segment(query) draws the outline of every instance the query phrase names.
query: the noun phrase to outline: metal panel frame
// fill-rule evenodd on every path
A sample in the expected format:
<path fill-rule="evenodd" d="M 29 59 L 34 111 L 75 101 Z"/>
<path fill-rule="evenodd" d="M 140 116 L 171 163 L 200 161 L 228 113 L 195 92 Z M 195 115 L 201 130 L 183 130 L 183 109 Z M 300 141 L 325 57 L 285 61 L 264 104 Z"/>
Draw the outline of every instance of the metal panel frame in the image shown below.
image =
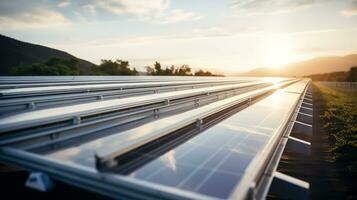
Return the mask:
<path fill-rule="evenodd" d="M 70 163 L 65 163 L 21 150 L 3 146 L 0 150 L 0 160 L 5 163 L 23 168 L 29 170 L 42 171 L 47 173 L 52 177 L 61 181 L 100 193 L 101 194 L 116 198 L 119 197 L 125 199 L 155 199 L 159 198 L 166 199 L 216 199 L 209 196 L 164 186 L 153 183 L 148 183 L 144 181 L 134 180 L 121 176 L 109 175 L 105 173 L 99 173 L 94 170 Z M 287 136 L 291 133 L 292 125 L 296 118 L 298 112 L 291 111 L 292 115 L 285 121 L 284 125 L 280 130 L 280 134 L 278 134 L 271 144 L 267 147 L 268 151 L 262 156 L 266 158 L 263 162 L 259 161 L 258 167 L 256 167 L 251 171 L 248 170 L 252 175 L 250 179 L 241 184 L 239 192 L 233 194 L 232 198 L 264 198 L 267 192 L 272 179 L 272 172 L 276 170 L 277 165 L 287 140 Z M 303 103 L 303 98 L 296 105 L 294 110 L 298 110 Z M 306 94 L 307 85 L 304 91 L 302 97 Z M 257 190 L 252 188 L 257 186 Z"/>

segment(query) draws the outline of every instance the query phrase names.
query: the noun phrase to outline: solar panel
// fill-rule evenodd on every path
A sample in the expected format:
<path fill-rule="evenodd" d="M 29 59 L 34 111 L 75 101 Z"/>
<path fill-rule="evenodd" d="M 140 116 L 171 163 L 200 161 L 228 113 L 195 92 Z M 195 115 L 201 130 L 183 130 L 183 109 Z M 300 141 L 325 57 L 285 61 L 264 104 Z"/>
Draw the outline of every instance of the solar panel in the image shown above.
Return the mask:
<path fill-rule="evenodd" d="M 10 131 L 16 129 L 25 128 L 32 126 L 55 122 L 59 120 L 67 120 L 77 116 L 81 116 L 85 115 L 96 114 L 114 109 L 124 108 L 137 106 L 163 101 L 167 99 L 179 98 L 183 98 L 189 96 L 199 95 L 220 91 L 256 85 L 265 83 L 263 82 L 255 82 L 251 83 L 244 83 L 211 87 L 209 88 L 202 88 L 194 89 L 187 91 L 180 91 L 170 92 L 152 95 L 147 95 L 136 97 L 127 98 L 121 99 L 116 99 L 104 101 L 88 103 L 77 105 L 41 110 L 32 111 L 8 116 L 3 118 L 0 122 L 0 132 Z"/>
<path fill-rule="evenodd" d="M 130 177 L 190 191 L 221 198 L 228 198 L 232 192 L 237 186 L 244 175 L 244 173 L 253 159 L 258 154 L 277 131 L 293 109 L 299 99 L 299 94 L 285 92 L 291 90 L 289 86 L 286 90 L 279 91 L 212 127 L 177 147 L 172 149 L 160 156 L 153 154 L 142 152 L 136 155 L 137 156 L 151 161 L 141 166 L 132 165 L 125 173 Z M 131 143 L 124 138 L 126 133 L 116 136 L 112 136 L 48 155 L 52 158 L 61 159 L 76 163 L 94 167 L 94 156 L 96 149 L 103 149 L 114 151 L 118 145 L 124 149 L 127 147 L 121 145 L 131 145 Z M 147 133 L 167 127 L 166 123 L 173 124 L 176 122 L 169 119 L 163 119 L 153 126 L 147 125 L 128 131 L 127 135 L 129 140 L 135 142 L 135 138 L 141 138 Z M 217 187 L 221 181 L 224 187 Z M 177 121 L 183 121 L 179 117 Z"/>
<path fill-rule="evenodd" d="M 248 165 L 256 155 L 264 146 L 279 127 L 282 121 L 285 120 L 289 112 L 297 101 L 299 96 L 295 94 L 290 94 L 282 93 L 267 98 L 253 106 L 242 111 L 238 114 L 225 120 L 178 147 L 161 156 L 150 163 L 131 173 L 129 176 L 157 183 L 181 188 L 221 198 L 228 198 L 235 187 L 241 179 Z M 278 103 L 283 103 L 279 98 L 291 100 L 289 104 L 281 104 L 277 106 L 271 106 L 272 101 Z M 225 189 L 214 187 L 221 185 L 218 183 L 223 183 Z M 186 185 L 193 185 L 196 187 L 191 188 Z M 196 177 L 202 177 L 199 182 Z"/>
<path fill-rule="evenodd" d="M 70 149 L 63 152 L 58 152 L 54 154 L 58 155 L 65 154 L 70 151 L 80 151 L 81 148 L 97 153 L 99 157 L 114 154 L 119 154 L 116 152 L 125 152 L 130 150 L 137 146 L 142 144 L 146 142 L 162 136 L 171 132 L 176 128 L 181 128 L 189 124 L 195 122 L 199 118 L 203 118 L 212 114 L 219 111 L 232 106 L 237 103 L 238 100 L 245 100 L 250 97 L 260 95 L 278 87 L 279 85 L 276 85 L 249 92 L 214 103 L 210 104 L 194 110 L 170 117 L 161 119 L 161 120 L 150 123 L 134 129 L 131 129 L 123 133 L 118 134 L 102 138 L 90 143 L 75 147 L 76 150 Z M 289 83 L 282 83 L 281 85 L 287 84 Z"/>
<path fill-rule="evenodd" d="M 172 82 L 166 82 L 132 83 L 107 84 L 85 85 L 81 85 L 59 86 L 35 87 L 25 88 L 18 88 L 12 89 L 0 90 L 0 94 L 2 97 L 7 96 L 12 96 L 16 95 L 19 96 L 23 96 L 33 94 L 38 95 L 44 93 L 44 94 L 61 93 L 85 92 L 102 90 L 125 89 L 139 88 L 160 87 L 176 85 L 187 85 L 194 84 L 213 83 L 208 81 L 192 81 L 178 82 L 174 81 Z M 226 81 L 215 81 L 218 82 L 230 82 Z"/>
<path fill-rule="evenodd" d="M 221 198 L 225 199 L 230 198 L 238 199 L 245 198 L 252 183 L 257 183 L 267 162 L 295 112 L 310 80 L 295 81 L 286 79 L 285 82 L 277 82 L 272 86 L 267 86 L 231 96 L 221 99 L 190 111 L 185 111 L 154 120 L 137 127 L 132 127 L 124 131 L 121 130 L 114 134 L 92 139 L 89 143 L 75 143 L 50 151 L 33 150 L 23 147 L 19 148 L 12 145 L 0 147 L 0 159 L 16 165 L 47 172 L 51 175 L 71 184 L 79 184 L 85 188 L 92 189 L 109 196 L 122 195 L 126 197 L 169 198 L 190 198 L 194 199 Z M 3 118 L 0 123 L 2 131 L 16 130 L 20 128 L 40 125 L 47 126 L 47 123 L 60 121 L 69 116 L 86 116 L 92 113 L 101 113 L 114 108 L 139 105 L 151 101 L 164 100 L 168 98 L 177 98 L 209 92 L 228 90 L 237 87 L 250 86 L 269 82 L 263 81 L 196 89 L 135 97 L 91 103 L 27 112 Z M 60 139 L 57 135 L 49 134 L 51 145 L 56 146 Z M 81 139 L 85 129 L 79 129 L 77 138 Z M 114 162 L 101 168 L 101 161 Z M 41 144 L 40 140 L 34 139 L 33 143 Z M 285 85 L 282 89 L 274 90 L 279 86 Z M 76 182 L 78 176 L 83 182 Z M 67 137 L 71 137 L 69 128 Z M 239 103 L 244 100 L 244 105 Z"/>

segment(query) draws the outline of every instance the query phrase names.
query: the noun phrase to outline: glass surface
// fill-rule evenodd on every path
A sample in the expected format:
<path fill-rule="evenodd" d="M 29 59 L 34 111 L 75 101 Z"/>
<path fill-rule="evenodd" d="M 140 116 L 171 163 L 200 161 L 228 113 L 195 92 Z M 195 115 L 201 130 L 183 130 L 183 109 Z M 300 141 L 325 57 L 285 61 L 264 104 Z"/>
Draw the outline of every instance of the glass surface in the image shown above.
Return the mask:
<path fill-rule="evenodd" d="M 19 88 L 11 89 L 0 90 L 0 94 L 4 95 L 25 94 L 29 93 L 30 94 L 37 94 L 42 92 L 45 93 L 51 92 L 52 93 L 62 91 L 79 91 L 91 89 L 91 90 L 104 89 L 117 88 L 115 89 L 124 88 L 149 87 L 166 86 L 176 85 L 189 84 L 206 83 L 210 81 L 181 81 L 179 82 L 167 82 L 135 83 L 126 83 L 108 84 L 86 85 L 76 85 L 60 86 L 38 87 Z M 216 81 L 219 82 L 221 81 Z"/>
<path fill-rule="evenodd" d="M 251 176 L 244 173 L 251 163 L 254 158 L 256 158 L 281 127 L 293 110 L 300 97 L 299 92 L 304 89 L 297 90 L 293 87 L 289 86 L 289 91 L 280 90 L 265 98 L 255 104 L 224 120 L 194 137 L 158 156 L 147 153 L 139 154 L 144 158 L 150 158 L 149 162 L 129 170 L 127 176 L 133 178 L 164 185 L 211 196 L 221 198 L 229 198 L 232 192 L 239 184 L 241 179 L 245 176 Z M 103 147 L 110 148 L 112 144 L 123 141 L 97 140 L 81 146 L 68 149 L 48 155 L 49 157 L 94 167 L 93 161 L 95 149 Z M 290 89 L 297 91 L 291 94 Z"/>
<path fill-rule="evenodd" d="M 304 91 L 305 87 L 308 82 L 309 81 L 305 79 L 301 81 L 285 88 L 284 91 L 289 92 L 302 93 Z"/>
<path fill-rule="evenodd" d="M 182 97 L 216 91 L 223 90 L 231 88 L 248 86 L 257 84 L 263 82 L 255 82 L 253 83 L 246 83 L 232 84 L 220 86 L 216 86 L 207 88 L 201 88 L 189 90 L 178 91 L 149 95 L 130 97 L 121 99 L 117 99 L 94 102 L 68 106 L 31 111 L 23 113 L 11 115 L 7 117 L 2 118 L 0 122 L 0 131 L 6 131 L 26 127 L 30 127 L 36 125 L 44 124 L 55 121 L 60 119 L 64 119 L 73 117 L 87 113 L 93 113 L 100 112 L 104 110 L 108 111 L 109 110 L 114 108 L 119 109 L 120 107 L 125 108 L 136 105 L 141 105 L 147 103 L 165 99 L 169 99 Z"/>
<path fill-rule="evenodd" d="M 146 165 L 130 173 L 130 177 L 188 190 L 220 198 L 228 198 L 232 192 L 239 183 L 249 165 L 254 158 L 264 147 L 288 116 L 295 105 L 299 98 L 298 94 L 282 92 L 278 92 L 262 100 L 256 104 L 223 121 L 198 135 L 187 142 L 173 149 Z M 190 150 L 182 151 L 186 148 Z M 156 169 L 153 171 L 149 169 Z"/>

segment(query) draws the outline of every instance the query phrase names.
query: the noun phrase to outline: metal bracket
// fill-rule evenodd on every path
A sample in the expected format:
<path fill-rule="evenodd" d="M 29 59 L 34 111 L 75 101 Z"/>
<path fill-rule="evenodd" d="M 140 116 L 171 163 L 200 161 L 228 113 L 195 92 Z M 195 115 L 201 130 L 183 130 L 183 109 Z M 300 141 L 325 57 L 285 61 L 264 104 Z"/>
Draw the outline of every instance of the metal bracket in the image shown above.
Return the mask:
<path fill-rule="evenodd" d="M 247 199 L 250 200 L 255 200 L 256 198 L 256 192 L 257 194 L 256 188 L 256 184 L 254 183 L 252 183 L 249 188 L 248 196 Z"/>
<path fill-rule="evenodd" d="M 154 114 L 154 118 L 158 118 L 159 116 L 159 108 L 158 110 L 157 108 L 153 110 Z"/>
<path fill-rule="evenodd" d="M 310 94 L 305 94 L 305 97 L 309 97 L 308 98 L 312 99 L 312 95 Z"/>
<path fill-rule="evenodd" d="M 77 116 L 73 117 L 73 124 L 76 125 L 80 124 L 81 122 L 81 117 L 80 116 Z"/>
<path fill-rule="evenodd" d="M 25 184 L 28 187 L 39 191 L 46 192 L 52 189 L 55 185 L 48 175 L 40 172 L 33 172 L 32 174 L 31 172 Z"/>
<path fill-rule="evenodd" d="M 113 167 L 117 165 L 118 164 L 116 160 L 114 159 L 104 160 L 101 158 L 96 154 L 94 155 L 95 161 L 95 163 L 96 169 L 101 170 L 102 170 L 109 167 Z"/>
<path fill-rule="evenodd" d="M 312 124 L 313 122 L 313 117 L 312 115 L 301 112 L 296 113 L 298 114 L 297 117 L 297 121 L 298 121 L 308 124 Z"/>
<path fill-rule="evenodd" d="M 252 99 L 253 98 L 249 97 L 247 102 L 248 106 L 250 106 L 252 102 Z"/>
<path fill-rule="evenodd" d="M 312 99 L 306 98 L 306 96 L 303 100 L 303 102 L 312 104 Z"/>
<path fill-rule="evenodd" d="M 306 182 L 287 175 L 279 172 L 275 172 L 274 175 L 273 181 L 269 192 L 280 199 L 295 199 L 299 200 L 304 199 L 309 199 L 309 183 Z"/>
<path fill-rule="evenodd" d="M 311 147 L 311 143 L 291 136 L 289 136 L 288 139 L 286 146 L 286 147 L 288 151 L 292 151 L 300 153 L 306 155 L 310 155 Z"/>
<path fill-rule="evenodd" d="M 312 126 L 312 125 L 302 122 L 298 121 L 295 121 L 294 125 L 293 126 L 293 130 L 292 128 L 291 134 L 300 133 L 302 133 L 306 135 L 311 136 L 313 131 Z"/>
<path fill-rule="evenodd" d="M 37 109 L 36 108 L 36 104 L 34 102 L 30 102 L 29 104 L 28 102 L 28 109 L 31 110 Z"/>
<path fill-rule="evenodd" d="M 170 105 L 170 99 L 166 99 L 165 101 L 165 105 Z"/>
<path fill-rule="evenodd" d="M 306 102 L 302 102 L 302 104 L 304 107 L 313 108 L 313 104 Z"/>
<path fill-rule="evenodd" d="M 299 112 L 301 112 L 307 114 L 313 115 L 313 108 L 302 106 L 301 105 Z"/>
<path fill-rule="evenodd" d="M 105 98 L 101 95 L 100 95 L 96 98 L 99 100 L 103 100 Z"/>
<path fill-rule="evenodd" d="M 203 121 L 203 120 L 199 118 L 199 119 L 196 120 L 196 126 L 198 130 L 201 130 L 202 129 Z"/>
<path fill-rule="evenodd" d="M 194 106 L 197 107 L 199 106 L 199 99 L 197 97 L 194 101 Z"/>

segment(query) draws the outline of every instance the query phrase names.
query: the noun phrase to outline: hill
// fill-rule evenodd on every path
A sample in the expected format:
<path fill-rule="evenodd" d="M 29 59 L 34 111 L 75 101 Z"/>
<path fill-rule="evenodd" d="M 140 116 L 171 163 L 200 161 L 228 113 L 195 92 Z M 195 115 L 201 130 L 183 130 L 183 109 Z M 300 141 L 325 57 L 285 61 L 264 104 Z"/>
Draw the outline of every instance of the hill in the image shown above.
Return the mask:
<path fill-rule="evenodd" d="M 312 79 L 314 81 L 333 81 L 352 82 L 357 82 L 357 67 L 353 67 L 348 71 L 333 72 L 320 74 L 315 74 L 307 76 L 308 77 Z"/>
<path fill-rule="evenodd" d="M 45 62 L 51 58 L 72 59 L 78 59 L 78 66 L 80 70 L 85 72 L 89 72 L 91 68 L 94 64 L 85 60 L 79 59 L 72 55 L 66 52 L 62 51 L 39 45 L 29 43 L 20 41 L 0 34 L 0 56 L 1 62 L 0 71 L 0 75 L 8 75 L 12 69 L 20 65 L 26 65 L 36 63 Z"/>
<path fill-rule="evenodd" d="M 314 74 L 328 73 L 332 72 L 341 71 L 348 71 L 352 67 L 357 65 L 357 54 L 353 54 L 345 56 L 337 56 L 319 57 L 300 62 L 289 64 L 285 66 L 280 69 L 264 68 L 258 68 L 244 73 L 238 74 L 245 76 L 301 76 L 306 76 Z"/>

